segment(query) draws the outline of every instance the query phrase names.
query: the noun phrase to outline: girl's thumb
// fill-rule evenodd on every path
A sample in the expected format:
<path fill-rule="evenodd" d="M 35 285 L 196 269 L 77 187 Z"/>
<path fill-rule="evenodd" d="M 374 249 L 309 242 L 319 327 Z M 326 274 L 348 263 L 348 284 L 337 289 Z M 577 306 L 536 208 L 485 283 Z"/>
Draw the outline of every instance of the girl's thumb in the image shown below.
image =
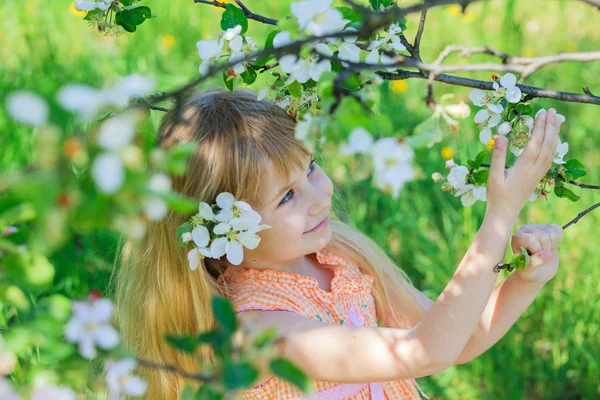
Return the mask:
<path fill-rule="evenodd" d="M 538 267 L 544 264 L 550 260 L 552 256 L 552 252 L 548 250 L 545 250 L 538 252 L 530 256 L 530 267 Z"/>
<path fill-rule="evenodd" d="M 504 172 L 506 160 L 506 149 L 508 140 L 502 135 L 498 135 L 496 139 L 495 139 L 490 169 L 490 173 L 495 176 L 500 176 L 504 177 Z"/>

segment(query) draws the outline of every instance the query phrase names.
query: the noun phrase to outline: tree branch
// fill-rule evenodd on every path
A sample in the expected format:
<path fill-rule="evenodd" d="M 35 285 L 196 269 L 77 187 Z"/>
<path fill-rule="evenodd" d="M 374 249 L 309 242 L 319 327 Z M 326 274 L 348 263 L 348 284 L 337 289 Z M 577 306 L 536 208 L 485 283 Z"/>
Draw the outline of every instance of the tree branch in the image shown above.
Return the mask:
<path fill-rule="evenodd" d="M 274 25 L 278 25 L 278 20 L 266 17 L 252 12 L 239 0 L 235 0 L 235 1 L 241 9 L 244 14 L 248 19 L 252 19 L 266 24 Z M 227 3 L 222 3 L 216 0 L 210 1 L 212 0 L 194 0 L 195 3 L 198 3 L 212 5 L 217 7 L 226 8 Z"/>

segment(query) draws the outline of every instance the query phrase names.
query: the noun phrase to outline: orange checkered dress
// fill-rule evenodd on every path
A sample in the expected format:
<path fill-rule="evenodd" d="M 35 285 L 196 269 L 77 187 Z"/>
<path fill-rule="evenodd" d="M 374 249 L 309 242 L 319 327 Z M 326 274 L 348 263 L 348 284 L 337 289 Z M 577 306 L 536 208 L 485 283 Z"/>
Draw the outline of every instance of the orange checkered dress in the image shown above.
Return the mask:
<path fill-rule="evenodd" d="M 362 272 L 361 267 L 351 261 L 323 250 L 316 253 L 319 263 L 327 265 L 336 265 L 330 293 L 322 290 L 315 278 L 287 272 L 268 269 L 258 269 L 239 266 L 231 266 L 218 278 L 226 280 L 231 287 L 234 294 L 231 299 L 236 312 L 255 310 L 271 310 L 288 311 L 326 323 L 353 326 L 377 326 L 375 301 L 368 282 L 374 283 L 374 276 Z M 380 400 L 415 399 L 420 400 L 418 383 L 414 379 L 365 384 L 345 384 L 316 381 L 310 381 L 314 393 L 308 399 L 328 400 L 349 399 L 353 400 L 374 399 Z M 242 400 L 271 400 L 306 399 L 298 388 L 276 376 L 258 386 L 240 392 Z"/>

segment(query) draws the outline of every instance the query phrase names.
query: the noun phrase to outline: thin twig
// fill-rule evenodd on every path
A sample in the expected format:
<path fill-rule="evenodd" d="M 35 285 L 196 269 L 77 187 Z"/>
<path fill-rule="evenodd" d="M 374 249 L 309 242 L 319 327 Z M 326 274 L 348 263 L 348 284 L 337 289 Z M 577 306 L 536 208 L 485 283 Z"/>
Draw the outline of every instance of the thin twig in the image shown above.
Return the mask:
<path fill-rule="evenodd" d="M 244 14 L 248 19 L 252 19 L 266 24 L 274 25 L 278 25 L 278 20 L 266 17 L 252 12 L 239 0 L 235 0 L 235 1 L 241 9 Z M 217 7 L 226 8 L 227 2 L 220 2 L 216 0 L 194 0 L 195 3 L 198 3 L 210 5 Z"/>
<path fill-rule="evenodd" d="M 592 185 L 584 184 L 577 182 L 573 180 L 571 180 L 567 182 L 569 183 L 578 186 L 582 188 L 593 189 L 600 189 L 600 186 L 596 185 Z"/>
<path fill-rule="evenodd" d="M 170 371 L 189 379 L 205 382 L 210 382 L 216 380 L 216 377 L 214 376 L 202 374 L 193 374 L 182 370 L 171 364 L 159 363 L 153 361 L 137 358 L 140 365 L 148 368 L 165 370 Z"/>
<path fill-rule="evenodd" d="M 581 212 L 573 219 L 566 224 L 562 226 L 563 231 L 564 230 L 569 227 L 569 226 L 577 223 L 582 217 L 595 209 L 595 208 L 600 207 L 600 202 L 595 204 L 587 209 Z M 498 265 L 494 266 L 493 272 L 498 272 L 501 270 L 505 269 L 509 271 L 509 272 L 513 270 L 512 266 L 511 268 L 510 263 L 499 263 Z"/>
<path fill-rule="evenodd" d="M 413 48 L 413 52 L 412 50 L 411 55 L 415 58 L 419 60 L 421 60 L 420 53 L 420 47 L 422 35 L 424 30 L 424 26 L 426 18 L 427 13 L 427 9 L 424 9 L 421 14 L 421 17 L 418 29 L 415 38 Z"/>
<path fill-rule="evenodd" d="M 600 105 L 600 97 L 592 95 L 583 95 L 574 93 L 555 91 L 529 86 L 519 84 L 518 86 L 522 92 L 532 98 L 550 98 L 567 102 L 574 102 Z M 445 83 L 455 85 L 475 88 L 485 90 L 493 90 L 493 83 L 489 81 L 476 80 L 443 74 L 435 76 L 434 80 Z M 427 77 L 418 72 L 399 70 L 395 72 L 377 71 L 375 72 L 385 80 L 401 80 L 411 78 L 427 79 Z M 318 52 L 320 57 L 334 61 L 344 62 L 357 69 L 377 69 L 383 66 L 379 64 L 373 64 L 362 62 L 357 63 L 334 56 L 329 56 Z M 434 68 L 429 64 L 425 64 L 406 56 L 400 55 L 396 56 L 397 63 L 393 64 L 386 64 L 385 67 L 392 67 L 406 65 L 411 66 L 415 66 L 421 69 Z M 498 67 L 498 64 L 482 64 L 479 66 L 494 67 Z M 461 67 L 470 67 L 465 65 L 456 65 L 456 69 L 461 71 Z"/>

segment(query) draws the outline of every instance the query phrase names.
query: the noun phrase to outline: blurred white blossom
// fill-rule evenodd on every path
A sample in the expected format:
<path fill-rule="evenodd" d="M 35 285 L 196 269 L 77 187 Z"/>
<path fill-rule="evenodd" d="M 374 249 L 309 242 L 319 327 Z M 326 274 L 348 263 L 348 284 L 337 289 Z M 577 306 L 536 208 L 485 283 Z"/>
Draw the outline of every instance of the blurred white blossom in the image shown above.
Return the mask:
<path fill-rule="evenodd" d="M 34 127 L 40 127 L 46 125 L 48 121 L 49 107 L 45 100 L 40 96 L 30 91 L 18 90 L 10 93 L 5 100 L 6 104 L 6 109 L 9 115 L 17 122 Z"/>
<path fill-rule="evenodd" d="M 87 359 L 93 359 L 97 354 L 96 345 L 105 350 L 113 349 L 120 342 L 120 338 L 118 332 L 110 323 L 113 311 L 113 305 L 111 301 L 107 299 L 100 299 L 91 302 L 77 301 L 72 302 L 73 315 L 66 324 L 65 335 L 67 341 L 73 343 L 79 343 L 79 351 L 82 356 Z"/>
<path fill-rule="evenodd" d="M 121 400 L 125 395 L 134 396 L 142 396 L 147 390 L 148 385 L 146 381 L 139 377 L 131 373 L 138 365 L 137 360 L 128 358 L 118 361 L 108 361 L 106 368 L 106 376 L 105 380 L 110 392 L 110 400 Z"/>

